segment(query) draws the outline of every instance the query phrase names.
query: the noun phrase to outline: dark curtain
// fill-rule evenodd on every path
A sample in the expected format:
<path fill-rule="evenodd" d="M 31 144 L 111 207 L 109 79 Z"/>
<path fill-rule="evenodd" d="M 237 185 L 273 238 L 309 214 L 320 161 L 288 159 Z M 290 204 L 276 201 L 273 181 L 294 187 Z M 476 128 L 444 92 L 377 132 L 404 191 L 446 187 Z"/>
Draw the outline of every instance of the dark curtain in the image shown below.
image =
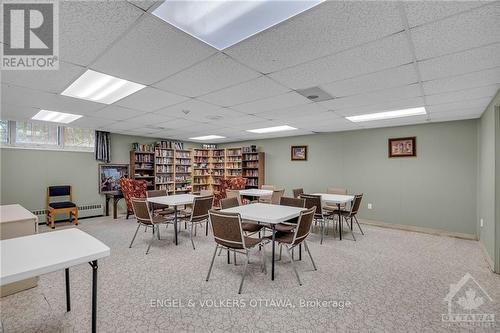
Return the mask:
<path fill-rule="evenodd" d="M 95 131 L 95 156 L 96 160 L 108 163 L 110 162 L 111 155 L 110 148 L 110 132 Z"/>

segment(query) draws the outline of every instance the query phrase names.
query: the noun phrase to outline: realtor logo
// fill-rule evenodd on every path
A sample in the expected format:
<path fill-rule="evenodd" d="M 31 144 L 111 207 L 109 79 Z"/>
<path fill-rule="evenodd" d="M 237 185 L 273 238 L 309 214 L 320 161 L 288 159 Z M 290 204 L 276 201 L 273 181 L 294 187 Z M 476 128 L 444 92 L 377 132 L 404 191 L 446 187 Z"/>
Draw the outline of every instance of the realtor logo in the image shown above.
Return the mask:
<path fill-rule="evenodd" d="M 442 314 L 442 322 L 447 326 L 470 327 L 495 327 L 495 319 L 493 313 L 484 313 L 480 311 L 480 307 L 488 302 L 493 301 L 489 295 L 469 273 L 466 273 L 457 284 L 450 284 L 450 289 L 444 300 L 448 305 L 448 314 Z"/>
<path fill-rule="evenodd" d="M 58 4 L 56 0 L 38 0 L 34 1 L 18 0 L 3 0 L 1 7 L 2 12 L 1 16 L 3 20 L 2 26 L 2 55 L 1 70 L 49 70 L 58 69 L 59 64 L 58 57 Z"/>

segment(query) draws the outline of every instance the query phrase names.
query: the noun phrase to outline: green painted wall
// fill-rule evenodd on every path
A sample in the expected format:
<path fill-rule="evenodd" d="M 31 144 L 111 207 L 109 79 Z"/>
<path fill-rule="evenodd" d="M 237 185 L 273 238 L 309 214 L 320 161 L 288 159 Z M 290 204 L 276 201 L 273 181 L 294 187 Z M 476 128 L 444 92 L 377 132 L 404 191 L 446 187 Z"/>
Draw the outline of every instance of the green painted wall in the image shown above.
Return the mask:
<path fill-rule="evenodd" d="M 390 223 L 417 226 L 470 234 L 476 234 L 477 124 L 477 120 L 459 121 L 387 128 L 362 130 L 232 143 L 224 146 L 234 146 L 255 144 L 266 153 L 266 183 L 285 188 L 290 196 L 292 188 L 303 187 L 306 193 L 324 192 L 328 186 L 345 187 L 350 193 L 361 192 L 365 194 L 360 214 L 362 218 Z M 417 158 L 388 159 L 388 137 L 417 136 Z M 308 162 L 290 162 L 290 145 L 308 145 Z M 368 202 L 373 204 L 373 210 L 366 209 Z"/>
<path fill-rule="evenodd" d="M 500 240 L 500 236 L 496 236 L 500 223 L 497 219 L 496 214 L 500 214 L 500 210 L 496 201 L 499 194 L 496 189 L 496 181 L 500 182 L 500 171 L 496 159 L 500 158 L 500 147 L 496 147 L 496 137 L 500 136 L 500 130 L 498 122 L 498 106 L 500 106 L 500 91 L 487 108 L 478 122 L 478 191 L 477 202 L 478 222 L 477 227 L 480 240 L 483 244 L 493 262 L 497 261 L 496 267 L 496 271 L 500 272 L 500 265 L 497 258 L 500 254 L 495 255 L 495 247 Z M 483 219 L 483 227 L 480 226 L 480 219 Z"/>
<path fill-rule="evenodd" d="M 104 196 L 98 194 L 98 163 L 94 158 L 94 153 L 8 148 L 1 148 L 0 152 L 1 182 L 1 191 L 0 204 L 7 204 L 18 203 L 30 210 L 45 209 L 45 191 L 48 186 L 59 184 L 72 184 L 74 193 L 74 201 L 79 204 L 104 204 Z M 129 163 L 129 152 L 134 141 L 146 144 L 152 143 L 161 139 L 115 134 L 111 135 L 111 153 L 112 163 Z M 193 147 L 193 143 L 185 143 L 185 147 Z M 124 204 L 122 199 L 119 206 L 124 211 Z"/>

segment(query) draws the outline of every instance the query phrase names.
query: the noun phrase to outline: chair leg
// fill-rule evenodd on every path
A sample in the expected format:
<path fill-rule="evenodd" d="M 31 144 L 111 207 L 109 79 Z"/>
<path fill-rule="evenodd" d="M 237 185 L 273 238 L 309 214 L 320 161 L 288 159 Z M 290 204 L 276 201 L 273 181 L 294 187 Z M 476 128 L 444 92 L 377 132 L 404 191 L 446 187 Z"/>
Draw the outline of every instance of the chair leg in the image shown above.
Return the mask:
<path fill-rule="evenodd" d="M 246 275 L 248 264 L 248 260 L 249 260 L 248 256 L 248 251 L 246 251 L 247 260 L 245 261 L 243 274 L 242 277 L 239 288 L 238 293 L 239 294 L 241 294 L 242 289 L 244 280 Z"/>
<path fill-rule="evenodd" d="M 286 245 L 285 248 L 290 259 L 291 264 L 296 276 L 300 286 L 301 285 L 302 285 L 298 272 L 296 269 L 293 258 L 292 257 L 289 249 Z"/>
<path fill-rule="evenodd" d="M 77 209 L 74 213 L 75 225 L 78 225 L 78 211 Z"/>
<path fill-rule="evenodd" d="M 308 253 L 311 260 L 312 264 L 314 268 L 314 270 L 317 270 L 317 268 L 314 261 L 311 253 L 306 241 L 304 239 L 304 242 L 305 248 Z"/>
<path fill-rule="evenodd" d="M 217 250 L 219 246 L 217 243 L 214 251 L 214 252 L 209 269 L 206 279 L 206 281 L 208 281 L 211 273 L 211 271 L 213 267 L 213 265 L 217 251 Z M 222 250 L 222 247 L 221 248 Z"/>
<path fill-rule="evenodd" d="M 266 275 L 267 274 L 266 259 L 266 257 L 264 247 L 260 250 L 261 252 L 262 257 L 263 271 Z"/>
<path fill-rule="evenodd" d="M 344 220 L 348 228 L 349 228 L 349 224 L 347 218 L 344 219 Z M 352 236 L 354 241 L 356 241 L 356 239 L 354 234 L 351 230 L 351 234 Z"/>
<path fill-rule="evenodd" d="M 161 240 L 160 233 L 160 228 L 158 224 L 156 230 L 157 228 L 157 234 L 158 240 Z"/>
<path fill-rule="evenodd" d="M 131 242 L 129 246 L 129 248 L 131 248 L 135 239 L 139 229 L 141 225 L 142 224 L 138 223 L 138 226 L 135 232 Z"/>
<path fill-rule="evenodd" d="M 55 215 L 56 217 L 55 211 L 52 215 L 51 220 L 51 228 L 54 229 L 55 229 Z"/>
<path fill-rule="evenodd" d="M 320 244 L 323 244 L 324 234 L 324 224 L 322 224 L 321 227 L 321 237 Z"/>
<path fill-rule="evenodd" d="M 237 265 L 236 258 L 236 251 L 233 252 L 234 262 L 235 267 Z"/>
<path fill-rule="evenodd" d="M 153 224 L 153 229 L 152 238 L 148 246 L 146 253 L 147 256 L 148 252 L 149 254 L 150 248 L 155 239 L 155 236 L 154 231 L 155 227 Z"/>
<path fill-rule="evenodd" d="M 190 238 L 192 245 L 194 251 L 195 249 L 195 247 L 193 239 L 193 229 L 194 223 L 191 223 L 190 234 Z"/>
<path fill-rule="evenodd" d="M 363 236 L 364 234 L 364 233 L 360 226 L 359 222 L 356 216 L 354 216 L 355 221 L 357 224 L 360 231 Z"/>
<path fill-rule="evenodd" d="M 209 220 L 207 220 L 206 223 L 206 236 L 208 236 L 208 229 L 209 225 L 207 224 L 209 224 Z"/>

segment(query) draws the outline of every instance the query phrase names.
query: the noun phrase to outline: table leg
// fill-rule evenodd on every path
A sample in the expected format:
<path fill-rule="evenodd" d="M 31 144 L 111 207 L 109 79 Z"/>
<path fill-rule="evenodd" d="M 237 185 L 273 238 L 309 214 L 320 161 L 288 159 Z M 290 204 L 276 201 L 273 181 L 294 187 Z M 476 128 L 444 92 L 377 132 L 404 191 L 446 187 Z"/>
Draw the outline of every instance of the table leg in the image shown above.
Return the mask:
<path fill-rule="evenodd" d="M 71 307 L 70 288 L 70 283 L 69 272 L 69 268 L 65 268 L 65 275 L 66 293 L 66 302 L 67 312 L 71 311 Z"/>
<path fill-rule="evenodd" d="M 303 260 L 302 259 L 302 243 L 300 243 L 299 246 L 299 261 Z"/>
<path fill-rule="evenodd" d="M 275 224 L 271 224 L 272 228 L 272 269 L 271 276 L 272 280 L 274 280 L 275 272 L 275 230 Z"/>
<path fill-rule="evenodd" d="M 174 225 L 175 241 L 175 245 L 178 245 L 177 225 L 178 221 L 178 211 L 177 206 L 174 206 Z"/>
<path fill-rule="evenodd" d="M 92 286 L 92 333 L 95 333 L 96 331 L 97 308 L 97 273 L 98 267 L 97 260 L 95 260 L 89 263 L 91 266 L 93 271 Z"/>
<path fill-rule="evenodd" d="M 113 198 L 113 219 L 117 219 L 117 204 L 120 199 L 121 198 Z"/>
<path fill-rule="evenodd" d="M 341 211 L 341 206 L 339 202 L 337 205 L 338 211 L 339 227 L 339 237 L 341 241 L 342 239 L 342 228 Z"/>
<path fill-rule="evenodd" d="M 105 206 L 106 204 L 105 209 L 105 215 L 108 216 L 109 216 L 109 203 L 110 199 L 107 195 L 105 200 L 106 200 Z"/>

